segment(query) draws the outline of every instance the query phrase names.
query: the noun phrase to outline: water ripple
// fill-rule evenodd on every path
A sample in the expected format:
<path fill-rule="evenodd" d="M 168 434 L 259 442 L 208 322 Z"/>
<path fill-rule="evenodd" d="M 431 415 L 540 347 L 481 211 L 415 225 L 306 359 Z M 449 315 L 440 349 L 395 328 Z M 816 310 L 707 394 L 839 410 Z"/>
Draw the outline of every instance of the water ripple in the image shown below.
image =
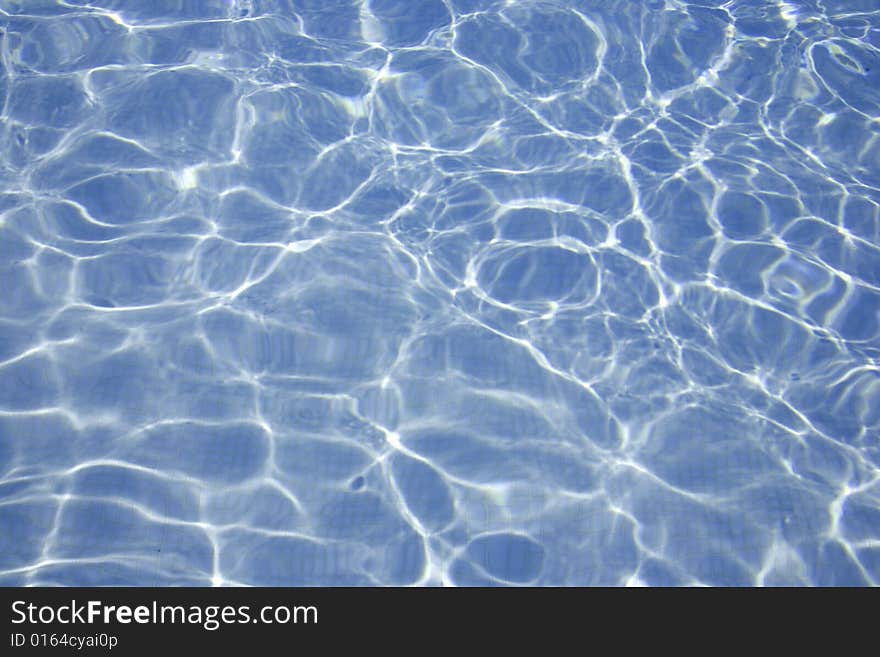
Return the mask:
<path fill-rule="evenodd" d="M 880 581 L 880 12 L 863 3 L 727 3 L 455 0 L 344 0 L 326 4 L 292 0 L 130 1 L 0 0 L 0 529 L 0 583 L 83 585 L 873 585 Z"/>

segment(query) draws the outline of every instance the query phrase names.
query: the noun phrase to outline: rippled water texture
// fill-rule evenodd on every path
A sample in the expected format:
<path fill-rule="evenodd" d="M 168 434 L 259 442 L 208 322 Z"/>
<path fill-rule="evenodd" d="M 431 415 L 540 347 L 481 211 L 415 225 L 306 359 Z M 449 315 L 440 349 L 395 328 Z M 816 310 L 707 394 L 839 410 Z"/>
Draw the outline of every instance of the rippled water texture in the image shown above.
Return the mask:
<path fill-rule="evenodd" d="M 880 14 L 876 0 L 774 2 L 403 0 L 0 0 L 2 61 L 0 143 L 0 584 L 431 585 L 867 585 L 880 583 Z"/>

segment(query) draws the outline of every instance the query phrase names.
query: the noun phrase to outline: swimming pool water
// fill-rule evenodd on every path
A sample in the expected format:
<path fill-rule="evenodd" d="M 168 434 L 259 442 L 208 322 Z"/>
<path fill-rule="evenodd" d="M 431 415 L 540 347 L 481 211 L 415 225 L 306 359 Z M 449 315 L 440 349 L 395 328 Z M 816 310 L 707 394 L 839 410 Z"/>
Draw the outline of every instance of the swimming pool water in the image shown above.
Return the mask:
<path fill-rule="evenodd" d="M 880 581 L 880 10 L 875 0 L 746 1 L 614 0 L 0 0 L 0 585 L 872 585 Z"/>

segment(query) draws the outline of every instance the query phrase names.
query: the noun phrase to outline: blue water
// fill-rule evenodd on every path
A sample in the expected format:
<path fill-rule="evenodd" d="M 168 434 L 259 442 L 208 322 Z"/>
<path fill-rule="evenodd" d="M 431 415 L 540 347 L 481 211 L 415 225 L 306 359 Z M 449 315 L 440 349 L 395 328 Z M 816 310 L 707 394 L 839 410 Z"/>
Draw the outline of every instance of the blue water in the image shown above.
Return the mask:
<path fill-rule="evenodd" d="M 870 585 L 880 583 L 880 7 L 876 0 L 745 1 L 247 0 L 0 0 L 0 585 Z"/>

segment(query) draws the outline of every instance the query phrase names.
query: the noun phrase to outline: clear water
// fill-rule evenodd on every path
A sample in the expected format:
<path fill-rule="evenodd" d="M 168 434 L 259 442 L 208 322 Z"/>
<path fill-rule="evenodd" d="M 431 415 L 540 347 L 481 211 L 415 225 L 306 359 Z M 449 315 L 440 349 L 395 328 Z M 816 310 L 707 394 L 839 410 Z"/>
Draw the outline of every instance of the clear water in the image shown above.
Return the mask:
<path fill-rule="evenodd" d="M 867 585 L 880 583 L 880 14 L 876 0 L 776 2 L 401 0 L 0 0 L 0 46 L 0 584 L 271 585 Z"/>

